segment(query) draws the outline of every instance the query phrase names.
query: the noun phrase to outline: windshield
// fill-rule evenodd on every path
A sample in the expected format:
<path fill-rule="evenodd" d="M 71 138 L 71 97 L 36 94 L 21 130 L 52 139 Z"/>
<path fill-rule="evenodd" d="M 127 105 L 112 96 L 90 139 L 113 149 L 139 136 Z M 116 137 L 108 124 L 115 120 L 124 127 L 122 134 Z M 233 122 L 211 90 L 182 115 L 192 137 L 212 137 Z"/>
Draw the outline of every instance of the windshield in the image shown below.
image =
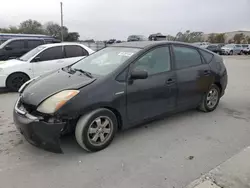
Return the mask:
<path fill-rule="evenodd" d="M 110 73 L 116 69 L 117 67 L 123 63 L 134 54 L 140 50 L 141 49 L 135 48 L 114 47 L 108 47 L 93 54 L 81 60 L 75 64 L 70 68 L 75 69 L 80 69 L 84 71 L 90 72 L 91 74 L 102 75 L 106 75 Z"/>
<path fill-rule="evenodd" d="M 4 48 L 9 42 L 8 40 L 4 42 L 0 45 L 0 49 Z M 0 41 L 0 43 L 1 43 L 1 42 Z"/>
<path fill-rule="evenodd" d="M 27 61 L 35 55 L 45 48 L 45 46 L 39 46 L 30 51 L 25 54 L 19 58 L 19 59 L 23 61 Z"/>
<path fill-rule="evenodd" d="M 227 48 L 231 48 L 235 46 L 232 44 L 228 44 L 223 47 Z"/>

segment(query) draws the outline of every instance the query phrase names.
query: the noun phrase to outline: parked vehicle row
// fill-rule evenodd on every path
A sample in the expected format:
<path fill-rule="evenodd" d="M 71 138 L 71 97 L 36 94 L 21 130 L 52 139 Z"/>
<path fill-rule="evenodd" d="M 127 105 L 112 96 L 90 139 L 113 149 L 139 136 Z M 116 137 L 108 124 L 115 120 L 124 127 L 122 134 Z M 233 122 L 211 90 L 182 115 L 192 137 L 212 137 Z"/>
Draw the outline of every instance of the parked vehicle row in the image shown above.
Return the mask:
<path fill-rule="evenodd" d="M 88 151 L 98 151 L 107 147 L 112 141 L 117 131 L 129 128 L 137 124 L 163 116 L 167 114 L 193 108 L 197 108 L 205 112 L 211 112 L 216 108 L 225 91 L 227 84 L 227 72 L 222 57 L 207 50 L 189 44 L 174 42 L 145 41 L 143 42 L 132 42 L 116 44 L 101 50 L 79 61 L 60 69 L 26 82 L 20 89 L 20 97 L 16 103 L 14 110 L 14 121 L 18 129 L 31 144 L 56 152 L 62 152 L 59 142 L 60 136 L 69 133 L 75 133 L 76 140 L 81 147 Z M 43 65 L 41 61 L 47 55 L 41 55 L 45 49 L 39 49 L 37 54 L 30 52 L 29 63 L 22 63 L 31 65 L 30 69 L 38 64 Z M 61 54 L 56 56 L 67 56 L 67 45 L 53 47 L 60 47 L 54 54 Z M 47 61 L 46 67 L 50 67 L 53 63 Z M 32 71 L 38 71 L 41 67 L 36 67 Z M 50 48 L 45 45 L 37 48 Z M 32 73 L 34 77 L 41 74 Z"/>
<path fill-rule="evenodd" d="M 24 83 L 30 79 L 53 71 L 69 65 L 73 63 L 94 52 L 94 51 L 87 47 L 83 45 L 76 43 L 57 43 L 55 44 L 47 44 L 41 45 L 37 47 L 25 54 L 19 58 L 0 62 L 0 87 L 6 87 L 13 91 L 17 91 Z M 34 40 L 34 42 L 41 42 L 38 40 Z M 26 42 L 30 42 L 29 38 Z"/>
<path fill-rule="evenodd" d="M 46 35 L 34 34 L 22 34 L 6 33 L 0 33 L 0 44 L 1 44 L 6 41 L 10 39 L 19 38 L 35 38 L 42 39 L 47 43 L 57 43 L 61 41 L 59 40 L 58 40 L 51 36 Z"/>

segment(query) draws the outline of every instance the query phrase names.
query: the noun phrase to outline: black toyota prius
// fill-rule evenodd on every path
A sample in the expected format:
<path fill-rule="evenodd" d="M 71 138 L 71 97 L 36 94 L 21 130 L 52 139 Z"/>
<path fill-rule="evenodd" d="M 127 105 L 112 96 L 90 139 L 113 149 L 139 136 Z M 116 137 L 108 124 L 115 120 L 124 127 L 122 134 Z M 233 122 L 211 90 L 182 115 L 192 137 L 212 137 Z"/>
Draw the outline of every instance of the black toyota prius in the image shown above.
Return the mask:
<path fill-rule="evenodd" d="M 137 124 L 179 111 L 195 108 L 205 112 L 211 112 L 216 108 L 227 86 L 227 72 L 222 57 L 209 51 L 188 44 L 176 42 L 159 42 L 146 41 L 140 42 L 120 43 L 101 50 L 79 61 L 72 65 L 51 73 L 29 81 L 20 88 L 20 95 L 14 107 L 14 121 L 17 127 L 27 140 L 32 144 L 53 152 L 62 152 L 60 145 L 60 136 L 69 133 L 74 133 L 78 144 L 87 151 L 98 151 L 107 147 L 112 141 L 117 131 L 129 128 Z"/>

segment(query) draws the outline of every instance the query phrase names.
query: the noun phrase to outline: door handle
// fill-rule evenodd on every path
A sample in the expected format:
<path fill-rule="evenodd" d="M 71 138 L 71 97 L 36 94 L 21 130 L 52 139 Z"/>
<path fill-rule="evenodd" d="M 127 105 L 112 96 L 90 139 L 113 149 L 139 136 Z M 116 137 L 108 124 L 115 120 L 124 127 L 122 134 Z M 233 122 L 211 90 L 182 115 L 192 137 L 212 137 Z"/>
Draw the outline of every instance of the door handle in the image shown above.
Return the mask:
<path fill-rule="evenodd" d="M 171 85 L 175 83 L 175 80 L 173 78 L 169 78 L 168 80 L 167 78 L 166 85 Z"/>

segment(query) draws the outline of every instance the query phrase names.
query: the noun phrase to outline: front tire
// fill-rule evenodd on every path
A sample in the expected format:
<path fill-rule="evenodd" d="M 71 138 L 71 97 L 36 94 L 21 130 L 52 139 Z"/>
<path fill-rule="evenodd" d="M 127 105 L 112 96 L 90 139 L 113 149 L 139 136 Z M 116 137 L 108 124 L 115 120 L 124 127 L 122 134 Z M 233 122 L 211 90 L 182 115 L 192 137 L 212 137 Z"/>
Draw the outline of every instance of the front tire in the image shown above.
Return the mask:
<path fill-rule="evenodd" d="M 217 107 L 219 103 L 220 97 L 221 92 L 220 91 L 219 87 L 217 85 L 213 84 L 209 89 L 207 93 L 205 94 L 204 95 L 200 105 L 199 105 L 198 109 L 204 112 L 210 112 L 214 111 Z"/>
<path fill-rule="evenodd" d="M 18 91 L 21 86 L 30 79 L 26 74 L 22 73 L 13 73 L 15 74 L 11 74 L 7 79 L 6 84 L 7 88 L 11 91 L 15 91 L 14 92 Z"/>
<path fill-rule="evenodd" d="M 91 112 L 83 116 L 78 120 L 75 131 L 75 136 L 78 143 L 81 147 L 87 151 L 92 152 L 100 151 L 101 150 L 107 147 L 112 141 L 117 131 L 118 124 L 117 119 L 113 112 L 107 109 L 101 108 L 103 109 L 98 109 Z"/>
<path fill-rule="evenodd" d="M 233 51 L 230 51 L 229 55 L 233 55 Z"/>

